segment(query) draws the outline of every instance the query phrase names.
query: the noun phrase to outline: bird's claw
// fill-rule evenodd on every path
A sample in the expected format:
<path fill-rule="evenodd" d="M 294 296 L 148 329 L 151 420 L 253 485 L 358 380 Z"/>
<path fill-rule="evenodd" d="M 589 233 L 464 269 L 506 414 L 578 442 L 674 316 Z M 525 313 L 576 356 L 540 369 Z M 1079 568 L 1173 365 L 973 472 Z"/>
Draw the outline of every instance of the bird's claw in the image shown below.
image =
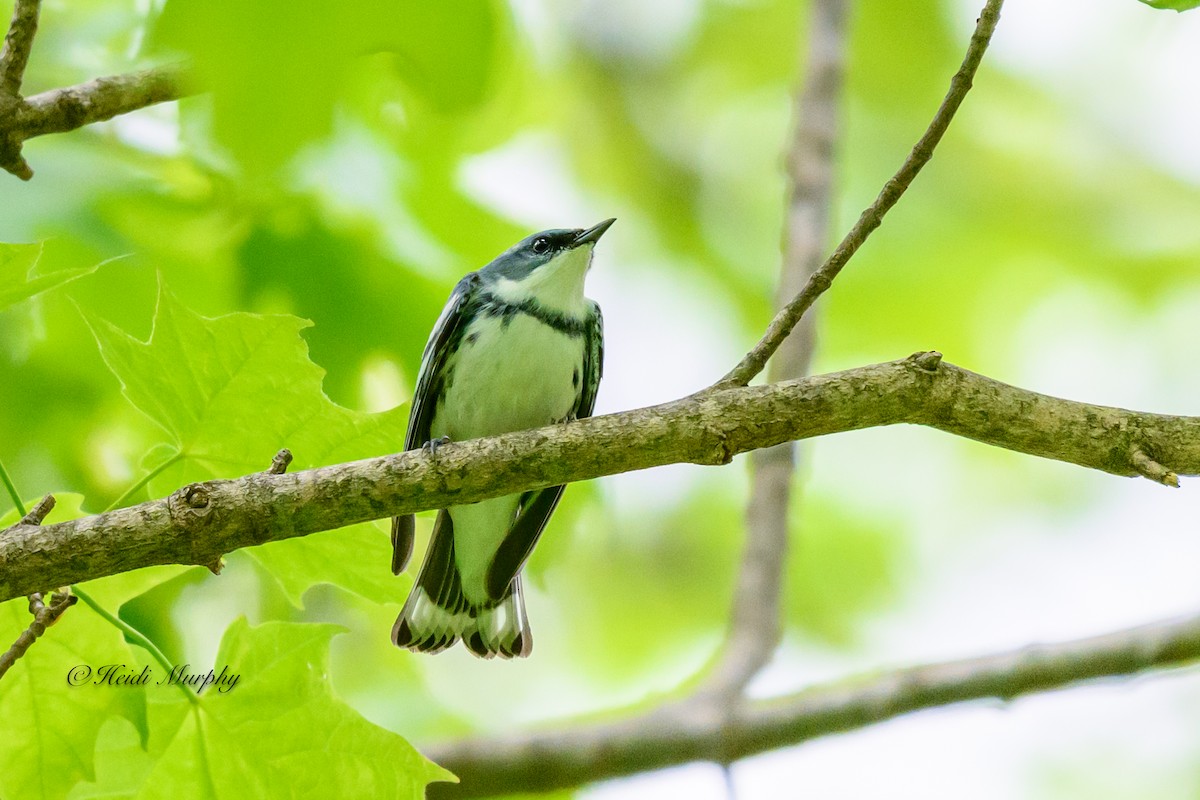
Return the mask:
<path fill-rule="evenodd" d="M 438 449 L 442 446 L 451 442 L 450 436 L 443 436 L 438 438 L 427 441 L 422 447 L 422 450 L 427 452 L 432 456 L 436 456 Z"/>

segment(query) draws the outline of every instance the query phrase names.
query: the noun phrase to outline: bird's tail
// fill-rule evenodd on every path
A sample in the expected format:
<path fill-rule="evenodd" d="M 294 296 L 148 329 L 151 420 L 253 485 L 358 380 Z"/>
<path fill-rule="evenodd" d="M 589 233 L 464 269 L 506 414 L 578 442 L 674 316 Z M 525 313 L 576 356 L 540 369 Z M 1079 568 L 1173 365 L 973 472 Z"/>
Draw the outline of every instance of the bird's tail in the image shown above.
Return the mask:
<path fill-rule="evenodd" d="M 421 652 L 437 653 L 450 647 L 461 638 L 472 653 L 483 658 L 498 656 L 505 658 L 528 656 L 532 649 L 532 639 L 525 608 L 519 574 L 513 579 L 505 595 L 497 602 L 482 606 L 472 605 L 463 594 L 460 575 L 454 556 L 453 524 L 450 515 L 443 509 L 437 517 L 430 546 L 419 576 L 392 630 L 392 642 L 398 646 Z"/>

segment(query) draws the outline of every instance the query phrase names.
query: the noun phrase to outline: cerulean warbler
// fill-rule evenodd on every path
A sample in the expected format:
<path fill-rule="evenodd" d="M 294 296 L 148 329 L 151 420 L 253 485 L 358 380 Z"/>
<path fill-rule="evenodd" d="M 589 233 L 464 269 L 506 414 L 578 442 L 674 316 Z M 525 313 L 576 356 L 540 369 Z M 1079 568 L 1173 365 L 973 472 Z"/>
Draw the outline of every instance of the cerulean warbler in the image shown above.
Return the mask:
<path fill-rule="evenodd" d="M 405 442 L 406 450 L 495 435 L 591 416 L 602 371 L 603 349 L 602 319 L 599 305 L 584 296 L 584 283 L 597 241 L 615 220 L 609 219 L 588 229 L 550 229 L 524 239 L 478 271 L 469 273 L 457 284 L 434 327 L 423 354 Z M 563 485 L 443 509 L 438 512 L 425 562 L 391 634 L 395 645 L 436 654 L 462 639 L 470 651 L 480 657 L 528 656 L 533 644 L 522 593 L 520 572 L 563 493 Z M 412 514 L 392 519 L 393 573 L 402 571 L 411 553 L 415 529 Z"/>

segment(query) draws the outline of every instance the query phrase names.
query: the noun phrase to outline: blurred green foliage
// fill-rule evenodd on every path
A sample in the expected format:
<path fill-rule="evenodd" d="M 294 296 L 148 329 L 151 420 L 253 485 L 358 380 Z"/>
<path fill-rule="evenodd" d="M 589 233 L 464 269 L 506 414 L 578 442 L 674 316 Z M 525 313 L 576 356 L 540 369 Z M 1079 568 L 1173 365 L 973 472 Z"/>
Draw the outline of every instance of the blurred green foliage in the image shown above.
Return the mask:
<path fill-rule="evenodd" d="M 26 86 L 33 91 L 189 56 L 207 92 L 182 102 L 25 146 L 37 178 L 4 186 L 0 251 L 0 458 L 26 497 L 56 492 L 59 519 L 164 495 L 187 481 L 264 470 L 279 447 L 293 450 L 298 468 L 391 452 L 401 447 L 409 394 L 425 338 L 453 282 L 535 227 L 584 224 L 498 204 L 469 179 L 473 167 L 532 141 L 538 151 L 490 180 L 499 197 L 540 199 L 539 209 L 598 207 L 622 222 L 601 262 L 616 284 L 650 262 L 673 280 L 713 287 L 743 350 L 770 318 L 785 194 L 782 163 L 807 7 L 782 0 L 624 5 L 372 2 L 321 6 L 258 2 L 76 0 L 46 7 Z M 243 793 L 262 780 L 355 794 L 324 780 L 409 781 L 414 788 L 438 774 L 400 739 L 361 717 L 414 740 L 624 704 L 672 691 L 710 657 L 722 634 L 741 547 L 742 473 L 736 466 L 649 501 L 590 486 L 572 487 L 530 566 L 536 657 L 521 666 L 476 663 L 458 651 L 433 660 L 395 651 L 386 635 L 410 582 L 390 576 L 384 528 L 369 524 L 230 554 L 252 590 L 229 598 L 229 577 L 167 567 L 88 583 L 88 591 L 176 657 L 237 664 L 247 683 L 228 697 L 204 696 L 197 711 L 176 692 L 66 690 L 62 675 L 73 664 L 148 663 L 145 655 L 85 608 L 72 609 L 0 685 L 0 718 L 38 721 L 34 736 L 0 739 L 0 794 L 18 798 L 153 796 L 157 785 L 194 786 L 196 797 Z M 1200 213 L 1200 192 L 1090 131 L 1042 89 L 987 67 L 936 158 L 822 304 L 819 369 L 839 368 L 937 346 L 956 362 L 1004 377 L 1023 357 L 1011 333 L 1034 298 L 1086 280 L 1146 309 L 1200 278 L 1200 241 L 1186 233 Z M 839 230 L 870 200 L 927 123 L 965 46 L 946 2 L 909 0 L 857 6 L 839 160 Z M 789 641 L 816 650 L 853 651 L 864 623 L 910 590 L 913 550 L 903 517 L 850 506 L 853 490 L 825 485 L 799 496 L 786 602 Z M 1036 469 L 962 442 L 956 452 L 979 463 L 995 505 L 1013 502 L 1013 472 Z M 1072 474 L 1054 472 L 1020 499 L 1053 510 L 1080 502 Z M 0 645 L 13 640 L 28 620 L 21 600 L 0 607 Z M 603 299 L 610 330 L 628 320 L 617 295 Z M 227 769 L 208 786 L 200 754 Z M 697 331 L 713 322 L 674 308 Z"/>

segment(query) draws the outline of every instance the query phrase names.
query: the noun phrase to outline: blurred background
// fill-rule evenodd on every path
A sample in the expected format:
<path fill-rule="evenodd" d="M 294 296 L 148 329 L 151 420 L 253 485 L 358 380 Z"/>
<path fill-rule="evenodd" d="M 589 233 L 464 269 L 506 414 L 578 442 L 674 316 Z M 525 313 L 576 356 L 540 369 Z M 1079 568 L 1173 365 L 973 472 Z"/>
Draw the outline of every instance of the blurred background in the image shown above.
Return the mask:
<path fill-rule="evenodd" d="M 775 0 L 469 0 L 451 10 L 359 2 L 320 15 L 297 12 L 283 0 L 46 0 L 25 89 L 29 93 L 190 56 L 212 92 L 67 134 L 31 140 L 24 148 L 37 176 L 27 184 L 5 175 L 0 190 L 0 242 L 43 242 L 40 274 L 106 262 L 96 272 L 0 313 L 0 455 L 23 494 L 78 492 L 88 513 L 168 494 L 185 481 L 235 475 L 269 465 L 277 447 L 295 450 L 299 467 L 396 451 L 385 436 L 309 447 L 297 437 L 248 436 L 249 419 L 189 439 L 134 405 L 96 341 L 150 337 L 160 286 L 184 309 L 212 318 L 234 312 L 287 313 L 312 321 L 302 336 L 323 373 L 322 413 L 403 425 L 422 346 L 452 284 L 531 231 L 620 220 L 599 248 L 588 290 L 605 310 L 608 361 L 596 413 L 622 410 L 681 397 L 718 379 L 753 343 L 771 316 L 785 198 L 783 156 L 807 27 L 807 3 Z M 831 371 L 937 349 L 956 364 L 1039 392 L 1148 411 L 1200 415 L 1200 13 L 1174 15 L 1131 0 L 1010 0 L 974 90 L 928 168 L 822 302 L 814 371 Z M 866 670 L 1090 635 L 1200 608 L 1200 504 L 1190 481 L 1179 491 L 1001 451 L 921 428 L 868 430 L 803 444 L 785 608 L 786 644 L 751 692 L 763 697 Z M 497 733 L 617 707 L 640 707 L 677 691 L 721 644 L 743 536 L 745 459 L 723 469 L 678 466 L 572 486 L 527 570 L 535 656 L 521 663 L 478 662 L 461 648 L 431 659 L 396 651 L 386 637 L 409 581 L 391 578 L 383 525 L 356 528 L 238 552 L 219 578 L 195 569 L 175 572 L 120 608 L 175 659 L 208 666 L 224 631 L 238 617 L 338 622 L 332 668 L 334 690 L 368 718 L 419 745 L 474 731 Z M 827 798 L 1192 798 L 1200 795 L 1200 675 L 1195 669 L 1029 697 L 1008 704 L 976 703 L 912 715 L 735 764 L 731 781 L 740 798 L 792 793 Z M 856 3 L 852 19 L 833 226 L 839 237 L 896 168 L 941 101 L 982 3 L 955 0 Z M 726 797 L 717 767 L 694 765 L 597 785 L 580 798 Z M 297 382 L 322 380 L 302 363 Z"/>

